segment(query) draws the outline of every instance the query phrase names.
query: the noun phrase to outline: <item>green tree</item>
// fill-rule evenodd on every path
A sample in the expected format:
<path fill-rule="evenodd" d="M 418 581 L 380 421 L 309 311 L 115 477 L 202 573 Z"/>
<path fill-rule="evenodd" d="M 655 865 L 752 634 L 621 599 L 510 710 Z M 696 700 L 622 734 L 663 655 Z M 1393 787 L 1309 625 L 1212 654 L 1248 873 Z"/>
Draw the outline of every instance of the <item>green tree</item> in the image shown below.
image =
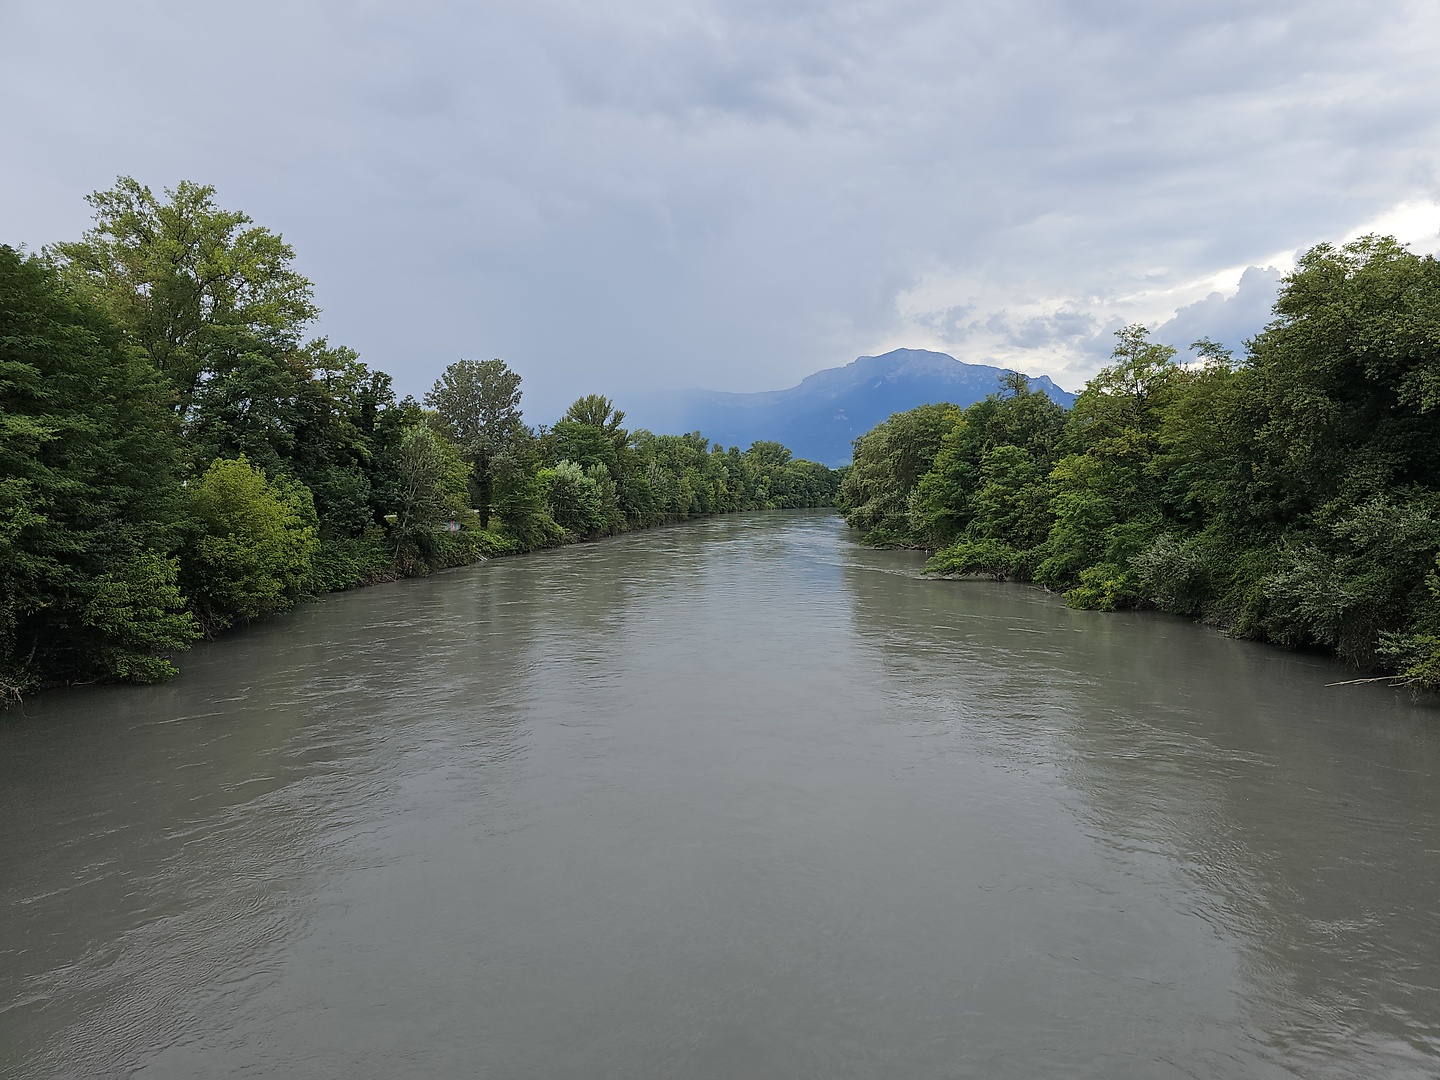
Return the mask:
<path fill-rule="evenodd" d="M 954 426 L 943 435 L 933 463 L 918 482 L 906 508 L 911 530 L 924 547 L 942 548 L 965 535 L 977 513 L 976 497 L 981 487 L 990 484 L 990 498 L 998 497 L 998 477 L 985 471 L 986 456 L 1005 446 L 1021 450 L 1037 469 L 1046 472 L 1053 466 L 1066 421 L 1066 412 L 1041 391 L 1030 391 L 1028 378 L 1018 373 L 1007 373 L 1000 392 L 968 407 Z M 992 522 L 970 537 L 1002 538 Z M 1013 536 L 1007 541 L 1022 548 L 1030 543 L 1025 537 Z M 1018 562 L 1004 573 L 1020 572 Z M 1033 501 L 1033 490 L 1023 497 Z"/>
<path fill-rule="evenodd" d="M 442 529 L 451 521 L 463 521 L 467 516 L 467 495 L 470 485 L 470 466 L 463 461 L 456 450 L 426 425 L 419 424 L 406 431 L 401 442 L 396 470 L 397 476 L 395 524 L 393 531 L 396 562 L 418 573 L 428 573 L 430 569 L 446 564 L 440 538 Z"/>
<path fill-rule="evenodd" d="M 1000 579 L 1012 577 L 1027 579 L 1033 574 L 1037 551 L 1047 538 L 1053 519 L 1051 507 L 1052 493 L 1047 468 L 1023 447 L 1007 444 L 994 447 L 984 454 L 979 464 L 979 482 L 969 499 L 967 524 L 961 538 L 937 554 L 927 569 L 947 573 L 970 574 L 981 573 Z"/>
<path fill-rule="evenodd" d="M 1254 527 L 1294 522 L 1336 497 L 1354 503 L 1412 483 L 1432 485 L 1440 470 L 1440 296 L 1440 261 L 1411 253 L 1392 238 L 1370 236 L 1339 248 L 1322 244 L 1304 254 L 1283 282 L 1272 324 L 1254 340 L 1245 371 L 1248 438 L 1236 448 L 1248 467 L 1232 473 L 1226 501 Z"/>
<path fill-rule="evenodd" d="M 131 177 L 119 177 L 113 189 L 93 193 L 87 199 L 94 212 L 94 226 L 78 241 L 55 244 L 45 250 L 70 285 L 100 302 L 184 396 L 195 389 L 209 364 L 211 351 L 241 335 L 274 345 L 297 346 L 303 328 L 317 316 L 311 283 L 292 268 L 294 251 L 280 236 L 254 224 L 246 214 L 217 207 L 214 187 L 184 181 L 160 199 Z"/>
<path fill-rule="evenodd" d="M 1191 376 L 1174 363 L 1175 349 L 1149 340 L 1147 328 L 1133 324 L 1118 331 L 1112 364 L 1100 372 L 1078 397 L 1066 425 L 1062 448 L 1069 451 L 1052 470 L 1054 523 L 1047 544 L 1048 552 L 1035 571 L 1036 579 L 1051 588 L 1067 590 L 1067 601 L 1075 606 L 1107 608 L 1132 605 L 1141 598 L 1133 562 L 1164 528 L 1165 508 L 1156 464 L 1165 417 Z"/>
<path fill-rule="evenodd" d="M 425 403 L 434 410 L 446 435 L 471 467 L 472 505 L 479 511 L 481 522 L 486 523 L 494 502 L 495 460 L 526 435 L 520 412 L 520 377 L 499 359 L 487 361 L 463 360 L 449 366 L 425 397 Z"/>
<path fill-rule="evenodd" d="M 492 461 L 494 481 L 494 516 L 498 521 L 501 532 L 524 550 L 549 546 L 564 539 L 565 531 L 554 522 L 547 511 L 545 487 L 539 476 L 540 445 L 537 436 L 526 426 Z"/>
<path fill-rule="evenodd" d="M 172 558 L 179 496 L 177 428 L 166 387 L 100 307 L 70 293 L 42 261 L 0 245 L 0 698 L 46 683 L 107 678 L 152 681 L 175 671 L 163 654 L 186 646 L 196 634 L 194 622 L 184 611 Z"/>
<path fill-rule="evenodd" d="M 549 432 L 555 460 L 571 460 L 585 469 L 598 464 L 604 465 L 612 477 L 622 477 L 626 471 L 629 434 L 623 426 L 625 412 L 615 409 L 612 400 L 600 395 L 591 394 L 576 400 Z"/>
<path fill-rule="evenodd" d="M 79 242 L 52 245 L 46 253 L 72 287 L 100 303 L 178 388 L 191 464 L 199 472 L 213 459 L 244 457 L 272 478 L 292 477 L 312 491 L 323 540 L 332 545 L 361 535 L 388 512 L 395 479 L 385 468 L 396 460 L 400 430 L 412 423 L 410 406 L 395 402 L 388 375 L 369 371 L 350 348 L 332 347 L 323 339 L 302 343 L 303 330 L 316 314 L 310 283 L 293 269 L 294 252 L 276 233 L 255 225 L 246 214 L 218 208 L 213 187 L 186 182 L 159 198 L 132 179 L 121 177 L 113 189 L 90 196 L 96 223 Z"/>
<path fill-rule="evenodd" d="M 208 376 L 196 389 L 186 410 L 185 435 L 196 470 L 201 471 L 218 457 L 243 457 L 271 476 L 293 471 L 290 463 L 295 455 L 300 401 L 306 390 L 307 373 L 296 356 L 279 353 L 254 339 L 244 338 L 239 349 L 217 346 L 210 351 Z"/>
<path fill-rule="evenodd" d="M 579 536 L 591 535 L 601 530 L 606 522 L 605 508 L 594 477 L 589 475 L 579 464 L 568 460 L 564 460 L 551 467 L 540 470 L 539 476 L 544 490 L 549 515 L 560 527 Z"/>
<path fill-rule="evenodd" d="M 519 378 L 499 361 L 454 364 L 431 390 L 432 414 L 411 398 L 397 401 L 388 375 L 368 369 L 352 349 L 302 337 L 316 313 L 310 283 L 293 269 L 294 252 L 278 235 L 217 204 L 213 187 L 186 182 L 160 196 L 125 177 L 90 198 L 95 223 L 78 242 L 56 244 L 34 259 L 0 247 L 0 699 L 46 683 L 99 678 L 155 680 L 175 671 L 166 655 L 205 633 L 281 610 L 310 594 L 641 525 L 751 507 L 812 505 L 833 499 L 838 475 L 771 442 L 725 451 L 696 431 L 675 437 L 626 432 L 623 413 L 600 394 L 579 398 L 551 432 L 534 433 L 519 420 Z M 467 511 L 467 495 L 487 523 L 496 511 L 496 532 Z"/>
<path fill-rule="evenodd" d="M 394 508 L 388 494 L 394 477 L 385 470 L 393 460 L 404 428 L 422 420 L 420 410 L 411 403 L 396 403 L 388 374 L 370 371 L 352 350 L 319 339 L 280 356 L 263 347 L 227 357 L 198 390 L 188 411 L 187 439 L 198 468 L 217 458 L 242 456 L 271 476 L 290 476 L 303 482 L 313 493 L 322 539 L 329 541 L 358 536 Z"/>
<path fill-rule="evenodd" d="M 916 544 L 923 539 L 915 534 L 908 513 L 911 497 L 922 477 L 932 466 L 945 435 L 963 422 L 960 408 L 949 404 L 933 404 L 896 414 L 856 440 L 852 466 L 840 488 L 839 502 L 850 526 L 865 530 L 867 543 Z"/>
<path fill-rule="evenodd" d="M 1440 261 L 1413 254 L 1391 238 L 1370 236 L 1339 248 L 1321 244 L 1305 254 L 1282 283 L 1272 323 L 1254 340 L 1221 416 L 1227 451 L 1194 468 L 1214 509 L 1205 534 L 1218 554 L 1215 590 L 1204 612 L 1242 633 L 1290 644 L 1321 644 L 1362 665 L 1375 661 L 1379 644 L 1425 631 L 1439 614 L 1425 582 L 1440 544 L 1435 500 L 1440 478 L 1440 409 L 1433 390 L 1440 372 Z"/>

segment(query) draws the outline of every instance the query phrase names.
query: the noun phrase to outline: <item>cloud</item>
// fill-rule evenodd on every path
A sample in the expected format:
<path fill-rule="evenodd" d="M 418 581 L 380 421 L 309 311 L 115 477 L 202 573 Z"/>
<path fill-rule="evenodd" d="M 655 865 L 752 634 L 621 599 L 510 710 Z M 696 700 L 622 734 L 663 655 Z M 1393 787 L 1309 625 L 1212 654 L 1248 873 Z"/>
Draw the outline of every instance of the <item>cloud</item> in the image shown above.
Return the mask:
<path fill-rule="evenodd" d="M 158 188 L 187 177 L 216 183 L 223 200 L 287 235 L 317 285 L 327 331 L 418 392 L 458 356 L 503 356 L 523 372 L 530 416 L 545 421 L 581 392 L 636 393 L 658 386 L 761 390 L 890 346 L 938 347 L 1079 383 L 1108 356 L 1111 330 L 1130 321 L 1240 330 L 1260 295 L 1246 267 L 1282 266 L 1298 250 L 1378 221 L 1422 230 L 1440 192 L 1439 11 L 1433 4 L 1218 0 L 972 3 L 925 0 L 633 0 L 473 5 L 258 1 L 244 10 L 159 1 L 124 6 L 60 1 L 0 7 L 4 41 L 0 238 L 38 245 L 84 228 L 83 194 L 126 172 Z"/>
<path fill-rule="evenodd" d="M 1230 349 L 1237 357 L 1243 355 L 1245 342 L 1261 330 L 1271 320 L 1271 311 L 1283 272 L 1274 267 L 1261 268 L 1251 266 L 1244 271 L 1234 293 L 1230 295 L 1216 291 L 1199 300 L 1180 308 L 1173 317 L 1153 330 L 1155 339 L 1186 352 L 1197 339 L 1208 338 Z"/>
<path fill-rule="evenodd" d="M 1440 250 L 1440 200 L 1421 198 L 1406 201 L 1392 207 L 1348 232 L 1343 239 L 1347 242 L 1369 234 L 1392 235 L 1419 253 L 1435 253 Z"/>

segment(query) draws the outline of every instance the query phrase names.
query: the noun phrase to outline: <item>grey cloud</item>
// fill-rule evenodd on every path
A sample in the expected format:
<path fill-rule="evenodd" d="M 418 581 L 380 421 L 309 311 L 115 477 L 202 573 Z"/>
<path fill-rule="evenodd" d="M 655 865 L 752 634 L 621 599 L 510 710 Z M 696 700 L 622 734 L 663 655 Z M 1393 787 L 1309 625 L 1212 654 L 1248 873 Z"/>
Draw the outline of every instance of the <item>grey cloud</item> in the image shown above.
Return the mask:
<path fill-rule="evenodd" d="M 1439 12 L 1429 6 L 1347 2 L 997 3 L 648 0 L 477 5 L 256 2 L 236 15 L 189 4 L 113 5 L 96 2 L 0 6 L 0 38 L 11 45 L 0 77 L 6 154 L 0 161 L 0 239 L 41 244 L 84 228 L 83 195 L 124 171 L 158 187 L 189 177 L 217 183 L 222 199 L 285 233 L 318 286 L 326 330 L 417 391 L 458 355 L 503 356 L 523 372 L 532 419 L 548 419 L 575 393 L 702 385 L 735 391 L 772 388 L 918 332 L 957 345 L 989 318 L 1014 348 L 1065 345 L 1073 359 L 1070 384 L 1108 356 L 1116 296 L 1202 277 L 1339 234 L 1403 199 L 1433 192 L 1440 156 Z M 960 291 L 907 323 L 896 299 L 929 273 L 985 284 L 984 296 Z M 1170 320 L 1240 326 L 1252 285 L 1230 302 L 1193 304 Z M 1066 298 L 1051 315 L 1015 317 L 1038 297 Z"/>
<path fill-rule="evenodd" d="M 1244 354 L 1245 342 L 1259 332 L 1271 319 L 1271 311 L 1282 275 L 1277 269 L 1250 266 L 1244 271 L 1236 292 L 1231 297 L 1215 291 L 1203 299 L 1179 308 L 1174 317 L 1154 330 L 1153 338 L 1182 350 L 1188 350 L 1192 343 L 1202 338 L 1208 338 L 1230 349 L 1237 357 Z"/>
<path fill-rule="evenodd" d="M 1007 311 L 995 312 L 983 319 L 971 322 L 966 329 L 972 332 L 983 331 L 986 335 L 998 338 L 1004 345 L 1021 349 L 1038 349 L 1061 343 L 1074 343 L 1095 337 L 1100 324 L 1094 315 L 1084 312 L 1062 310 L 1043 315 L 1016 316 Z"/>

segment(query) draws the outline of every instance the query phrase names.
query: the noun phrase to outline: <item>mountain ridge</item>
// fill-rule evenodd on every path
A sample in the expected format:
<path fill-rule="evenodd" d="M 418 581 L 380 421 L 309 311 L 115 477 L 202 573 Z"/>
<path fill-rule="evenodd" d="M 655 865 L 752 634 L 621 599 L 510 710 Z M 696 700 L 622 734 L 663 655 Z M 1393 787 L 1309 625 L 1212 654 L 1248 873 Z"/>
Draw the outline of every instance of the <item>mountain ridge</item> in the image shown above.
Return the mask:
<path fill-rule="evenodd" d="M 716 443 L 745 447 L 758 438 L 782 442 L 800 457 L 834 466 L 850 461 L 852 440 L 892 414 L 929 403 L 948 402 L 964 407 L 998 391 L 1012 369 L 963 362 L 948 354 L 918 349 L 898 349 L 876 356 L 862 356 L 848 364 L 811 373 L 797 385 L 780 390 L 752 393 L 694 390 L 680 394 L 670 426 L 701 431 Z M 1060 388 L 1047 376 L 1030 377 L 1031 385 L 1068 409 L 1076 396 Z"/>

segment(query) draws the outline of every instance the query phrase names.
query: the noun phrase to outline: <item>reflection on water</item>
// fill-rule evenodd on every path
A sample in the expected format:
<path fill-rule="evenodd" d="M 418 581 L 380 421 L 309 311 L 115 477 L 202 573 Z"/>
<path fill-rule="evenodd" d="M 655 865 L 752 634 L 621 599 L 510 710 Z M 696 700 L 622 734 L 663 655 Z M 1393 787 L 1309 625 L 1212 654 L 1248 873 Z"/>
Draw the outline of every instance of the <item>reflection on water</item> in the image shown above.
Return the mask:
<path fill-rule="evenodd" d="M 977 582 L 868 584 L 872 568 L 859 558 L 849 568 L 863 630 L 907 672 L 919 653 L 970 661 L 926 676 L 924 687 L 931 700 L 968 703 L 966 752 L 1049 764 L 1074 796 L 1069 804 L 1097 842 L 1153 871 L 1180 911 L 1207 923 L 1236 949 L 1235 994 L 1263 1059 L 1304 1075 L 1433 1075 L 1440 1066 L 1440 898 L 1440 801 L 1436 789 L 1440 717 L 1392 690 L 1325 687 L 1343 676 L 1329 661 L 1238 642 L 1160 615 L 1073 612 L 1042 592 Z"/>
<path fill-rule="evenodd" d="M 1440 1067 L 1440 792 L 1436 713 L 1378 687 L 1335 688 L 1327 662 L 1238 642 L 1165 616 L 1077 613 L 1033 588 L 918 579 L 916 555 L 859 549 L 826 513 L 758 514 L 641 534 L 337 596 L 190 654 L 182 678 L 158 688 L 93 688 L 39 697 L 0 722 L 0 1075 L 78 1075 L 905 1077 L 1425 1076 Z"/>

